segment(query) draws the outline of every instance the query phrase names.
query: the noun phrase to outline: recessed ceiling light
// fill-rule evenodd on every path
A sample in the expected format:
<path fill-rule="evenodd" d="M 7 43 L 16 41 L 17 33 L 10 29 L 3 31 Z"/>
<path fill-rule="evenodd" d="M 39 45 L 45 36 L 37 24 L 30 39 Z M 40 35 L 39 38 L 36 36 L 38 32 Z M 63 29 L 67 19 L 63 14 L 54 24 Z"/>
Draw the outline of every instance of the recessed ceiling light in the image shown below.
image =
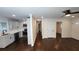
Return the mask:
<path fill-rule="evenodd" d="M 78 22 L 74 24 L 79 24 Z"/>
<path fill-rule="evenodd" d="M 76 16 L 71 16 L 74 18 Z"/>
<path fill-rule="evenodd" d="M 72 15 L 69 14 L 66 15 L 67 17 Z"/>
<path fill-rule="evenodd" d="M 14 14 L 11 16 L 16 17 L 16 15 Z"/>

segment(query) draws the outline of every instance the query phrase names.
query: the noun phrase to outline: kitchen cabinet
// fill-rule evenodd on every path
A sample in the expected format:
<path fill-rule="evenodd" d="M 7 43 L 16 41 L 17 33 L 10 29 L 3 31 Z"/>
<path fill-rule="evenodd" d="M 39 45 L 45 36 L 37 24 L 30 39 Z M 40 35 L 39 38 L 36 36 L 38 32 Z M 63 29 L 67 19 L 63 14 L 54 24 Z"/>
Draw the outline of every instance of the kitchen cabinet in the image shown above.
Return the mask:
<path fill-rule="evenodd" d="M 13 34 L 7 34 L 9 35 L 0 36 L 0 48 L 5 48 L 6 47 L 15 41 L 14 36 Z"/>

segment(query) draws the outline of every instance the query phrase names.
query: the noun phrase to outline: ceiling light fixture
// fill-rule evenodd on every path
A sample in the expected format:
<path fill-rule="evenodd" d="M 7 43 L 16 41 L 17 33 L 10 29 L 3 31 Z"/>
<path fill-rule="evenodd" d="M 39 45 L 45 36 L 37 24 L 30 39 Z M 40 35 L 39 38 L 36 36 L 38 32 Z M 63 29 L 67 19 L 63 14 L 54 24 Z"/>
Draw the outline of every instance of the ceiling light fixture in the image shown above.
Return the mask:
<path fill-rule="evenodd" d="M 72 15 L 69 14 L 66 15 L 67 17 Z"/>
<path fill-rule="evenodd" d="M 75 16 L 72 16 L 73 19 Z"/>
<path fill-rule="evenodd" d="M 16 17 L 16 15 L 14 14 L 11 16 Z"/>
<path fill-rule="evenodd" d="M 75 24 L 79 24 L 77 21 Z"/>

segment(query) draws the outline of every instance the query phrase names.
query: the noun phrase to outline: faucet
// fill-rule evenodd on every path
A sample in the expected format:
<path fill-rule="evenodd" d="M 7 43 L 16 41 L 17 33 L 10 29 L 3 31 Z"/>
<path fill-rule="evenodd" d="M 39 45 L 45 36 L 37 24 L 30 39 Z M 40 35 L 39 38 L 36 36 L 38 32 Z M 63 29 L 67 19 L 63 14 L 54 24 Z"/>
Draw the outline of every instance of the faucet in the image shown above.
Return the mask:
<path fill-rule="evenodd" d="M 7 30 L 3 30 L 2 33 L 4 36 L 5 32 L 7 32 Z"/>

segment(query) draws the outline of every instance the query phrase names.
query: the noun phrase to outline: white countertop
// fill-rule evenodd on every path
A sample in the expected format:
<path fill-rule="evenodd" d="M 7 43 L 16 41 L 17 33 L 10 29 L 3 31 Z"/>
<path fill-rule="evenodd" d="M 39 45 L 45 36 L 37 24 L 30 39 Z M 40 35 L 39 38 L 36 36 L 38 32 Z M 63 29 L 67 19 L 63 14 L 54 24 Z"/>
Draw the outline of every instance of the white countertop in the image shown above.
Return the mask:
<path fill-rule="evenodd" d="M 25 28 L 17 28 L 19 29 L 10 30 L 5 34 L 9 35 L 7 34 L 13 34 L 19 32 L 24 31 Z M 6 35 L 1 35 L 0 33 L 0 36 L 4 36 Z"/>
<path fill-rule="evenodd" d="M 17 29 L 6 32 L 9 34 L 13 34 L 19 32 L 24 31 L 24 28 L 20 28 L 22 29 Z"/>

